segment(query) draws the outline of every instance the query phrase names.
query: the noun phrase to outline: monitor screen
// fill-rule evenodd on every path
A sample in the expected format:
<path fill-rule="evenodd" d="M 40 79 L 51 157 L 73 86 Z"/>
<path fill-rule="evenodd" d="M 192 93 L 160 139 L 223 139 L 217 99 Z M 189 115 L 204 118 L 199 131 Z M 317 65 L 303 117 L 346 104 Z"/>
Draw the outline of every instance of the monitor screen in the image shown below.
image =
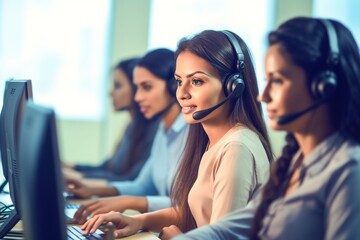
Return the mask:
<path fill-rule="evenodd" d="M 24 227 L 26 239 L 46 239 L 61 240 L 66 239 L 66 229 L 64 209 L 63 184 L 63 177 L 61 171 L 61 166 L 58 147 L 56 124 L 54 110 L 39 106 L 29 101 L 25 108 L 20 130 L 19 153 L 19 167 L 20 195 L 21 215 Z"/>
<path fill-rule="evenodd" d="M 0 227 L 0 238 L 4 237 L 13 227 L 18 222 L 20 218 L 16 208 L 18 205 L 16 198 L 18 188 L 16 187 L 18 179 L 16 178 L 18 161 L 17 158 L 17 152 L 20 123 L 22 117 L 23 109 L 27 101 L 33 98 L 31 80 L 10 80 L 5 83 L 4 99 L 0 119 L 0 143 L 1 157 L 3 172 L 6 181 L 1 184 L 3 188 L 8 180 L 9 185 L 10 195 L 15 208 L 6 219 Z"/>

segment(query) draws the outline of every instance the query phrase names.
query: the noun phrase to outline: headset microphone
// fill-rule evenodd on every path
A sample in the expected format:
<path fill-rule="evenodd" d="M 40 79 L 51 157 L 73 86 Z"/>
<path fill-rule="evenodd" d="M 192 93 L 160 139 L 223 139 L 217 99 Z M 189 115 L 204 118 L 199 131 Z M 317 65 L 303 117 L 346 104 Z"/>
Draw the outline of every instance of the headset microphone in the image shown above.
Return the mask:
<path fill-rule="evenodd" d="M 303 115 L 313 110 L 323 103 L 324 103 L 325 99 L 323 99 L 318 101 L 309 107 L 301 111 L 294 113 L 278 117 L 277 122 L 277 124 L 282 125 L 289 123 L 293 121 Z"/>
<path fill-rule="evenodd" d="M 199 120 L 205 117 L 215 110 L 221 106 L 230 99 L 235 97 L 239 97 L 241 96 L 244 89 L 244 85 L 241 79 L 236 80 L 241 83 L 243 84 L 239 84 L 239 83 L 235 85 L 235 88 L 224 100 L 212 107 L 207 109 L 194 112 L 192 116 L 194 120 Z"/>
<path fill-rule="evenodd" d="M 212 107 L 204 110 L 199 110 L 201 111 L 194 112 L 192 116 L 194 120 L 199 120 L 205 117 L 215 110 L 219 107 L 221 106 L 232 97 L 232 94 L 231 94 L 224 99 L 224 100 Z"/>

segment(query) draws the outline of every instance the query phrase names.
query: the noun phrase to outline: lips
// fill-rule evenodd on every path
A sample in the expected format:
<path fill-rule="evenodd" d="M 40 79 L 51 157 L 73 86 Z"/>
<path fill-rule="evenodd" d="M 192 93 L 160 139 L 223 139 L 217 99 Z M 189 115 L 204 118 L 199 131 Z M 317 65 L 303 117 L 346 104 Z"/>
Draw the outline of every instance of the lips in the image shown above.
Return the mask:
<path fill-rule="evenodd" d="M 149 107 L 145 106 L 141 106 L 140 104 L 140 111 L 143 113 L 148 111 Z"/>
<path fill-rule="evenodd" d="M 194 105 L 190 106 L 182 106 L 182 113 L 187 114 L 189 114 L 193 112 L 196 107 L 197 106 L 192 106 Z"/>
<path fill-rule="evenodd" d="M 267 117 L 271 120 L 277 118 L 276 111 L 274 110 L 269 110 L 268 108 L 267 113 Z"/>

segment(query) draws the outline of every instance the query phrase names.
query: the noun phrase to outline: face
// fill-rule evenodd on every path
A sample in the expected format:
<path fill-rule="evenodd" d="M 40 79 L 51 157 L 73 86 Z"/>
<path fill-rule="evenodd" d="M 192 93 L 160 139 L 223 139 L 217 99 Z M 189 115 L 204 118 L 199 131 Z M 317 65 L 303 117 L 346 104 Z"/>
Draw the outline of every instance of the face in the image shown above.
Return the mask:
<path fill-rule="evenodd" d="M 187 123 L 192 123 L 201 122 L 218 119 L 227 115 L 223 113 L 224 107 L 219 108 L 204 118 L 199 120 L 194 120 L 192 116 L 194 112 L 210 108 L 225 99 L 225 96 L 223 92 L 222 85 L 218 71 L 214 68 L 204 59 L 188 51 L 184 51 L 177 56 L 175 76 L 178 85 L 177 94 L 177 99 L 182 108 L 182 112 Z"/>
<path fill-rule="evenodd" d="M 140 110 L 147 119 L 151 119 L 157 114 L 164 110 L 173 100 L 170 94 L 166 88 L 166 81 L 154 75 L 150 71 L 143 67 L 136 67 L 134 71 L 134 82 L 137 87 L 137 91 L 135 95 L 135 100 L 140 106 Z"/>
<path fill-rule="evenodd" d="M 299 130 L 306 125 L 309 114 L 306 114 L 293 121 L 283 125 L 278 125 L 277 120 L 279 117 L 301 111 L 312 105 L 313 100 L 309 92 L 305 73 L 302 68 L 294 64 L 287 53 L 279 44 L 274 44 L 268 50 L 265 59 L 265 71 L 267 82 L 264 91 L 260 97 L 262 101 L 266 103 L 267 114 L 268 116 L 271 128 L 277 130 L 295 131 Z"/>
<path fill-rule="evenodd" d="M 121 110 L 127 109 L 131 106 L 133 99 L 133 92 L 130 81 L 122 70 L 118 69 L 115 69 L 113 73 L 113 88 L 110 94 L 112 98 L 114 110 L 118 111 Z"/>

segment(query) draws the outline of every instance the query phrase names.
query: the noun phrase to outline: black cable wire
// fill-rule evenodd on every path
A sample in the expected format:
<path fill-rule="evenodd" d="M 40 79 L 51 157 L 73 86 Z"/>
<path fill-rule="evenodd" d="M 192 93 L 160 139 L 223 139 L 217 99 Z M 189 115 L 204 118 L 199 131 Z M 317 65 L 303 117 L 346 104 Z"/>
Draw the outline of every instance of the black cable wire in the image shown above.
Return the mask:
<path fill-rule="evenodd" d="M 8 217 L 14 209 L 14 208 L 13 204 L 9 205 L 7 205 L 2 202 L 0 202 L 0 224 L 2 224 Z"/>

